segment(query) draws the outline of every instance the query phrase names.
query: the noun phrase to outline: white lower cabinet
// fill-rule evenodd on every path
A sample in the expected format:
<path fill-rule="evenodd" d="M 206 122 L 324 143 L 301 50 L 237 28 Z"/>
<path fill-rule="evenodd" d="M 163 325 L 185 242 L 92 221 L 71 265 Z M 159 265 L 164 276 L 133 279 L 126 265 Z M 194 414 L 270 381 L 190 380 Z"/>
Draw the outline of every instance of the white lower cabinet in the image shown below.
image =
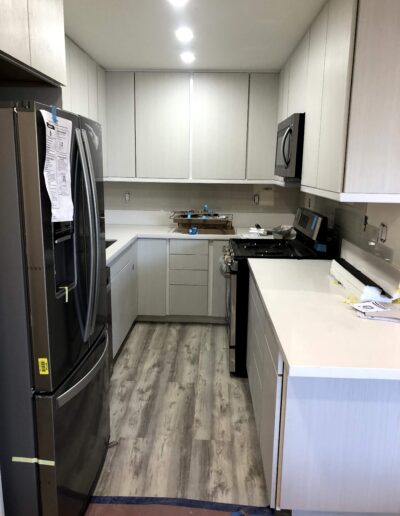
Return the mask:
<path fill-rule="evenodd" d="M 278 460 L 279 434 L 282 387 L 282 369 L 280 356 L 276 356 L 277 343 L 273 341 L 273 330 L 268 316 L 265 311 L 253 278 L 250 277 L 248 320 L 247 365 L 249 383 L 258 434 L 269 503 L 272 507 L 276 507 L 276 491 Z"/>
<path fill-rule="evenodd" d="M 111 282 L 111 299 L 112 321 L 112 334 L 113 356 L 117 354 L 121 346 L 138 314 L 138 292 L 137 257 L 137 242 L 127 249 L 110 268 Z"/>
<path fill-rule="evenodd" d="M 209 248 L 208 241 L 204 240 L 193 240 L 171 239 L 169 247 L 169 315 L 196 316 L 207 316 L 208 312 L 208 256 Z"/>
<path fill-rule="evenodd" d="M 167 241 L 164 239 L 139 239 L 138 253 L 139 271 L 138 277 L 139 285 L 139 314 L 142 316 L 166 316 L 167 281 Z"/>

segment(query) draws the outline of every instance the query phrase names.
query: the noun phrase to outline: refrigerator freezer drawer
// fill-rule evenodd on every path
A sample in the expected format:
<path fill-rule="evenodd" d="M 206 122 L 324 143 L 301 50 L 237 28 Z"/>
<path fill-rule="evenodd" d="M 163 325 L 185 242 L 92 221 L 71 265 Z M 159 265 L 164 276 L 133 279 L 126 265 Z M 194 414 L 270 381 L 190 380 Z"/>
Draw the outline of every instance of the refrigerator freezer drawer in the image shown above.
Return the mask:
<path fill-rule="evenodd" d="M 72 376 L 51 396 L 36 396 L 36 409 L 38 436 L 38 452 L 40 458 L 50 462 L 40 465 L 40 484 L 43 516 L 78 516 L 82 513 L 87 503 L 104 460 L 109 438 L 109 360 L 107 332 L 104 332 L 97 345 Z"/>

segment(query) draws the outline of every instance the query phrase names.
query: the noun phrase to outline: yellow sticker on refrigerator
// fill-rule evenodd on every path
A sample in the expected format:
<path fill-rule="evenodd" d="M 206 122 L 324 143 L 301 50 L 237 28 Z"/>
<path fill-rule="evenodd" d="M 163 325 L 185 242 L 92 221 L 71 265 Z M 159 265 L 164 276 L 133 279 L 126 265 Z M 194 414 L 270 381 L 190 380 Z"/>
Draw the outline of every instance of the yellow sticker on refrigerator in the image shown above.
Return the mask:
<path fill-rule="evenodd" d="M 46 358 L 38 358 L 39 374 L 42 375 L 49 375 L 48 359 Z"/>

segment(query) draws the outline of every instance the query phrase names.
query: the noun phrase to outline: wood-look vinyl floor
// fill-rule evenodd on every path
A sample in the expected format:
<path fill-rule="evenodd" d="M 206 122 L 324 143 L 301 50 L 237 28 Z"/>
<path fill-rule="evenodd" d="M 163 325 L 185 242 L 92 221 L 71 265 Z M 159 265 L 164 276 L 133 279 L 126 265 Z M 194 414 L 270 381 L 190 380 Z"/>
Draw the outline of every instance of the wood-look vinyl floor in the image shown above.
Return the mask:
<path fill-rule="evenodd" d="M 231 378 L 229 374 L 226 327 L 217 325 L 137 323 L 133 329 L 115 365 L 111 383 L 111 440 L 118 441 L 119 445 L 110 448 L 95 493 L 101 496 L 137 496 L 185 498 L 259 506 L 266 505 L 265 486 L 253 412 L 247 380 Z"/>

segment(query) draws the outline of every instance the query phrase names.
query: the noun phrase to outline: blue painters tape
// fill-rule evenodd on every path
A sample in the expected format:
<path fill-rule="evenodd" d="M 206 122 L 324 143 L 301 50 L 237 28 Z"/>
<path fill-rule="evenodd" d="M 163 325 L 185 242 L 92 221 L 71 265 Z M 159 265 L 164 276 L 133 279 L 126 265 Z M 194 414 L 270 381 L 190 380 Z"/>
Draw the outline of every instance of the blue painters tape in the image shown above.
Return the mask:
<path fill-rule="evenodd" d="M 314 230 L 318 219 L 317 220 L 317 216 L 313 216 L 313 220 L 312 223 L 311 228 L 312 232 Z"/>
<path fill-rule="evenodd" d="M 327 245 L 325 244 L 317 243 L 317 241 L 314 245 L 314 249 L 319 252 L 326 252 L 327 250 Z"/>
<path fill-rule="evenodd" d="M 51 108 L 52 119 L 53 123 L 57 123 L 57 110 L 56 106 L 52 105 Z"/>

